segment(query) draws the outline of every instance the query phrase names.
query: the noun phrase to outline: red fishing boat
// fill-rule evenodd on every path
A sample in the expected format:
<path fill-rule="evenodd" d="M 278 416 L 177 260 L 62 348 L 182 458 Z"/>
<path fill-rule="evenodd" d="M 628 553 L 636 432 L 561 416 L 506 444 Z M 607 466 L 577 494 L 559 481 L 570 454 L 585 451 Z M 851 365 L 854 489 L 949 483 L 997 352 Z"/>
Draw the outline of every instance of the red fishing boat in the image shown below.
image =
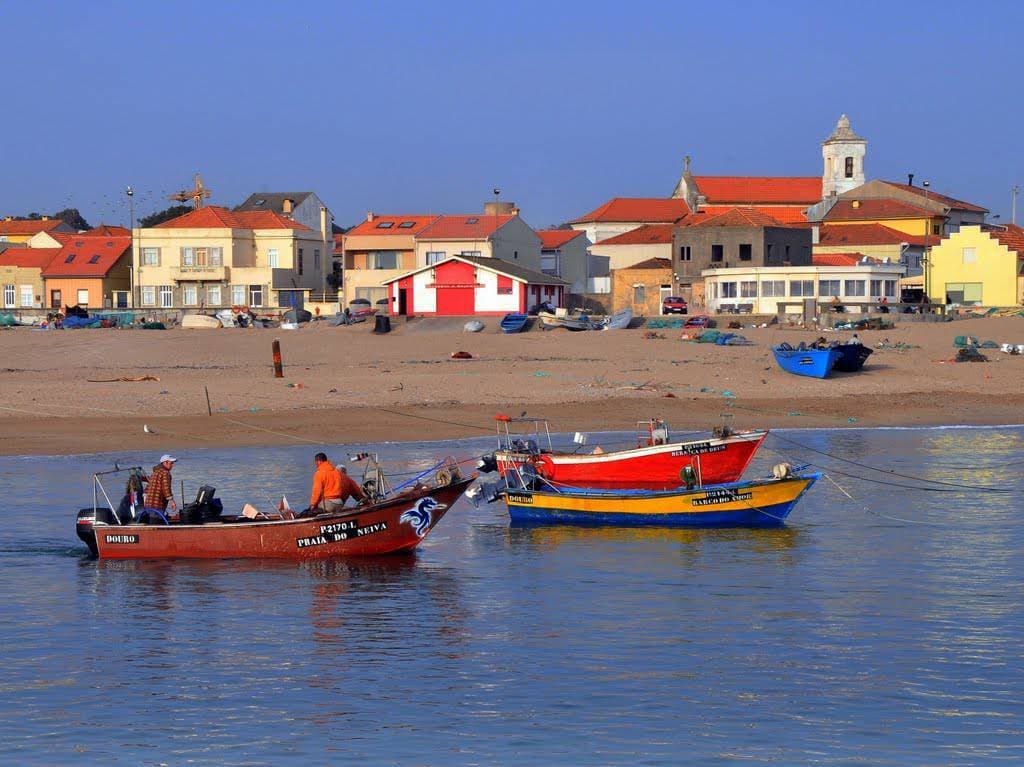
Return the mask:
<path fill-rule="evenodd" d="M 97 503 L 100 494 L 109 501 L 98 477 L 116 472 L 101 472 L 94 475 L 94 506 L 78 512 L 77 533 L 99 559 L 204 558 L 260 558 L 311 559 L 377 555 L 408 552 L 416 548 L 466 490 L 475 477 L 462 478 L 454 461 L 448 460 L 429 471 L 434 475 L 428 484 L 421 475 L 403 489 L 389 491 L 383 481 L 369 487 L 370 502 L 337 512 L 298 516 L 288 510 L 264 514 L 247 505 L 243 515 L 223 515 L 216 511 L 186 515 L 184 508 L 180 520 L 156 524 L 141 524 L 131 513 L 123 520 L 124 509 L 116 511 Z M 212 498 L 214 490 L 204 485 L 196 502 L 207 509 L 220 504 Z"/>
<path fill-rule="evenodd" d="M 682 442 L 670 442 L 668 428 L 661 419 L 640 422 L 636 448 L 604 452 L 599 448 L 591 452 L 581 452 L 587 436 L 577 433 L 575 440 L 580 447 L 577 452 L 560 452 L 553 449 L 547 422 L 542 419 L 512 418 L 500 414 L 496 419 L 498 434 L 498 449 L 479 463 L 481 470 L 497 470 L 503 477 L 508 471 L 526 464 L 532 465 L 538 475 L 556 484 L 597 488 L 672 489 L 690 481 L 700 484 L 719 484 L 738 480 L 767 436 L 767 430 L 734 432 L 726 427 L 716 430 L 706 439 Z"/>

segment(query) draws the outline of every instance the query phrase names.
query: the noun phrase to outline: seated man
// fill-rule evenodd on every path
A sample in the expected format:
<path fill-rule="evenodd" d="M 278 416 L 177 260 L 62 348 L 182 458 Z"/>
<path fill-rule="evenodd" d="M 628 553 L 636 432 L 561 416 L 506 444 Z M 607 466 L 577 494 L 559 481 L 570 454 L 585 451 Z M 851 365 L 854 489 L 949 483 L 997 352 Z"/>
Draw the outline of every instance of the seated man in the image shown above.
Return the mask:
<path fill-rule="evenodd" d="M 329 462 L 325 454 L 321 452 L 315 455 L 316 470 L 314 474 L 310 502 L 310 511 L 314 513 L 318 511 L 335 512 L 343 508 L 346 501 L 350 496 L 359 500 L 365 497 L 360 487 L 346 474 L 344 465 L 339 469 Z"/>
<path fill-rule="evenodd" d="M 831 304 L 832 311 L 836 313 L 845 313 L 845 309 L 842 305 L 838 296 L 833 296 Z"/>

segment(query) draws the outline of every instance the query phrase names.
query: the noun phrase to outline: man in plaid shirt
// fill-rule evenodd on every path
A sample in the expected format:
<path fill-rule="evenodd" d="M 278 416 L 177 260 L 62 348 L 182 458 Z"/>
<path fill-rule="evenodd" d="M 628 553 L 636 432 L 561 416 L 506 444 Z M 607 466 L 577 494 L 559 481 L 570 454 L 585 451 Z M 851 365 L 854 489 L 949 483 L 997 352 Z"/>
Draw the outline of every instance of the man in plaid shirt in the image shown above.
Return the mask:
<path fill-rule="evenodd" d="M 150 476 L 144 498 L 144 510 L 152 516 L 157 516 L 167 523 L 166 510 L 169 503 L 175 512 L 177 512 L 177 505 L 173 495 L 171 470 L 177 459 L 171 455 L 165 454 L 161 458 L 159 463 L 154 467 Z"/>

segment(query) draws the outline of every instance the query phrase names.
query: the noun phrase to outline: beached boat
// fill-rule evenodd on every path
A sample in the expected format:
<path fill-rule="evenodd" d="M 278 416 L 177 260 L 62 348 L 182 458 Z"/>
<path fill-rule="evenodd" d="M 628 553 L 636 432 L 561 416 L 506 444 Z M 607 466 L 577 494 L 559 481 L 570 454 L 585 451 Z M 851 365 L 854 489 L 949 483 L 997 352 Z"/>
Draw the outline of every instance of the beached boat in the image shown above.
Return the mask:
<path fill-rule="evenodd" d="M 187 314 L 182 317 L 181 324 L 181 328 L 202 329 L 222 328 L 223 326 L 220 320 L 216 317 L 200 314 Z"/>
<path fill-rule="evenodd" d="M 504 495 L 512 522 L 525 523 L 648 526 L 725 527 L 731 526 L 774 527 L 781 526 L 798 501 L 821 475 L 817 473 L 788 476 L 789 470 L 787 466 L 780 478 L 710 485 L 666 491 L 622 490 L 542 486 L 510 487 Z"/>
<path fill-rule="evenodd" d="M 620 311 L 610 316 L 602 325 L 601 329 L 606 330 L 623 329 L 628 328 L 632 320 L 633 316 L 632 310 L 627 308 Z"/>
<path fill-rule="evenodd" d="M 94 556 L 104 559 L 215 558 L 256 558 L 319 559 L 333 557 L 370 556 L 406 552 L 416 548 L 472 483 L 474 477 L 461 478 L 454 462 L 449 461 L 436 467 L 435 480 L 428 485 L 421 481 L 381 497 L 371 493 L 377 500 L 337 512 L 295 517 L 289 513 L 222 515 L 218 513 L 189 516 L 189 523 L 141 524 L 130 518 L 125 521 L 108 507 L 93 506 L 79 511 L 76 526 L 77 534 L 89 547 Z M 209 508 L 213 488 L 201 489 L 208 492 L 204 502 Z M 98 482 L 100 473 L 93 477 Z"/>
<path fill-rule="evenodd" d="M 858 343 L 847 343 L 838 345 L 833 348 L 840 352 L 840 357 L 835 361 L 834 369 L 841 372 L 856 372 L 861 370 L 866 361 L 873 351 L 871 348 Z"/>
<path fill-rule="evenodd" d="M 796 375 L 824 379 L 829 375 L 841 355 L 835 348 L 809 348 L 801 349 L 792 347 L 788 344 L 784 343 L 773 348 L 773 353 L 778 366 L 789 373 Z"/>
<path fill-rule="evenodd" d="M 553 313 L 542 311 L 537 313 L 542 325 L 542 329 L 547 330 L 561 328 L 576 331 L 592 330 L 601 326 L 585 313 L 576 312 L 570 313 L 564 308 L 559 308 Z"/>
<path fill-rule="evenodd" d="M 666 489 L 679 487 L 687 472 L 692 472 L 698 481 L 705 484 L 735 481 L 741 476 L 768 434 L 763 430 L 735 432 L 725 428 L 717 430 L 707 439 L 670 443 L 668 427 L 659 419 L 639 422 L 636 448 L 604 452 L 562 452 L 554 450 L 547 424 L 543 419 L 517 418 L 500 415 L 495 418 L 498 434 L 498 450 L 482 458 L 478 465 L 482 471 L 497 471 L 503 476 L 525 464 L 531 465 L 537 474 L 555 483 L 604 488 L 631 488 Z M 585 443 L 585 435 L 577 435 L 577 439 Z"/>
<path fill-rule="evenodd" d="M 511 313 L 505 315 L 500 322 L 502 332 L 508 334 L 521 332 L 524 328 L 528 320 L 528 315 L 519 313 Z"/>
<path fill-rule="evenodd" d="M 312 319 L 312 313 L 303 309 L 295 309 L 294 308 L 286 311 L 283 316 L 283 322 L 300 324 L 310 322 Z"/>
<path fill-rule="evenodd" d="M 463 330 L 466 332 L 475 333 L 483 331 L 485 328 L 485 323 L 478 320 L 470 320 L 464 324 Z"/>

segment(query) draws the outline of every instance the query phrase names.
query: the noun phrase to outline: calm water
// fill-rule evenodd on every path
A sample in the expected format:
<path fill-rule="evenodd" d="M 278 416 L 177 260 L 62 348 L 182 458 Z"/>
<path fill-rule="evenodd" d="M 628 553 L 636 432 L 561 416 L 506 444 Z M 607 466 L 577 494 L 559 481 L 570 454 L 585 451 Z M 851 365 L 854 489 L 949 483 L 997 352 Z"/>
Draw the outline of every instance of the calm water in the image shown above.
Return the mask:
<path fill-rule="evenodd" d="M 501 504 L 476 509 L 461 501 L 413 558 L 310 564 L 229 562 L 99 563 L 85 559 L 73 529 L 74 510 L 90 503 L 88 475 L 115 457 L 0 458 L 3 670 L 0 674 L 0 764 L 536 764 L 1018 764 L 1024 762 L 1024 566 L 1022 562 L 1024 429 L 1009 429 L 779 432 L 803 445 L 935 480 L 1011 486 L 1013 495 L 925 491 L 869 484 L 835 473 L 853 501 L 828 482 L 818 483 L 781 530 L 688 531 L 511 527 Z M 191 496 L 201 481 L 215 485 L 230 510 L 250 499 L 265 507 L 283 489 L 298 506 L 307 491 L 311 448 L 182 451 L 176 472 Z M 395 469 L 411 470 L 449 452 L 461 457 L 480 452 L 490 440 L 380 447 Z M 869 473 L 770 439 L 770 447 L 849 473 Z M 754 469 L 762 474 L 779 456 L 763 453 Z"/>

